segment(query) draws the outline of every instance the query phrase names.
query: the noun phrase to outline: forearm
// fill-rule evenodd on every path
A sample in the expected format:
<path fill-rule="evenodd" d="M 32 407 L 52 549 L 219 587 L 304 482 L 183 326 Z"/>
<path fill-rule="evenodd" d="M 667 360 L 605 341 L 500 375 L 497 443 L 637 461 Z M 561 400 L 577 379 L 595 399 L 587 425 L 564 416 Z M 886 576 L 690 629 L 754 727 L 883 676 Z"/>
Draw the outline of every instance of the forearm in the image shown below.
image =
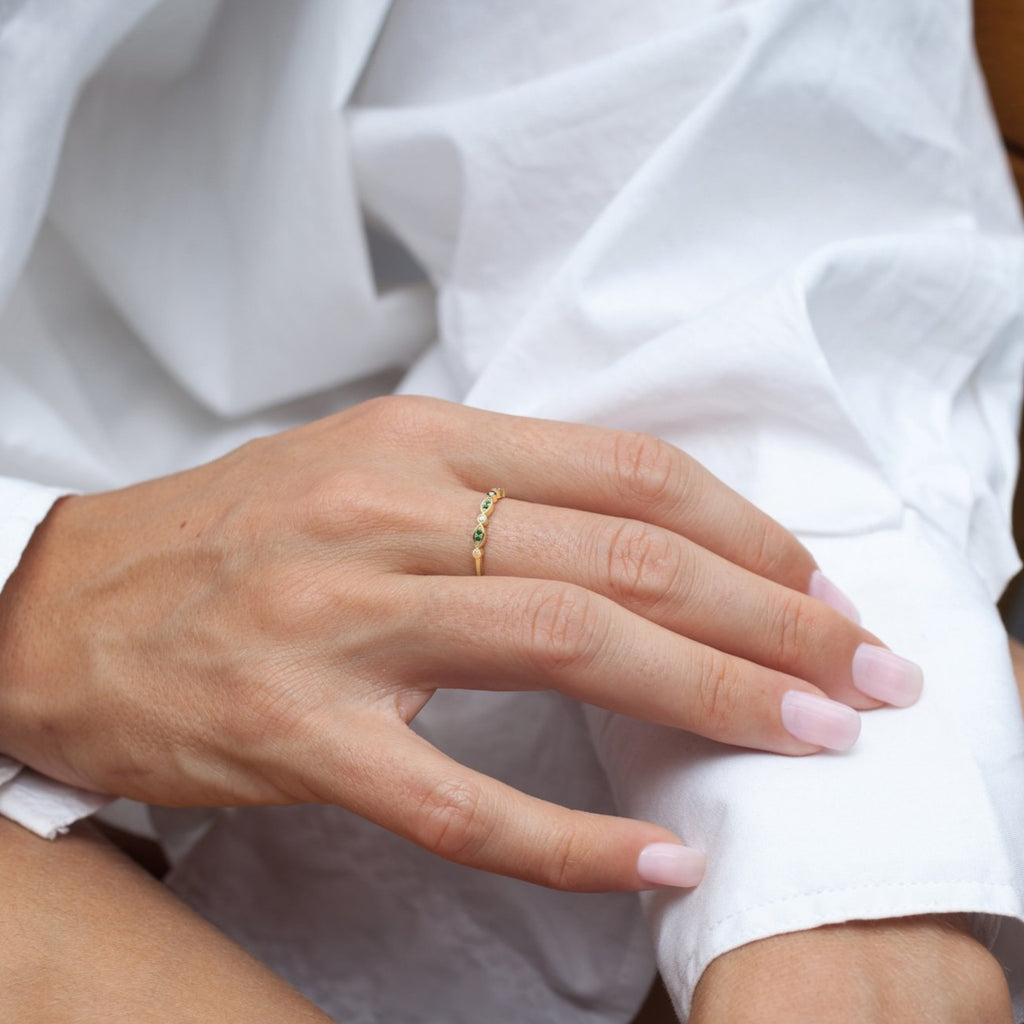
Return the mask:
<path fill-rule="evenodd" d="M 58 1020 L 71 1024 L 96 1024 L 114 1019 L 165 1024 L 188 1022 L 327 1022 L 326 1016 L 84 825 L 54 843 L 44 842 L 12 822 L 0 820 L 0 900 L 5 908 L 0 920 L 0 1019 L 28 1024 L 42 1024 Z"/>
<path fill-rule="evenodd" d="M 1006 981 L 997 961 L 971 936 L 966 920 L 960 915 L 916 917 L 891 921 L 854 922 L 785 935 L 749 944 L 717 959 L 705 972 L 696 990 L 689 1024 L 729 1024 L 741 1020 L 748 1024 L 830 1024 L 855 1020 L 864 1024 L 881 1019 L 887 1024 L 914 1024 L 925 1019 L 971 1024 L 1010 1024 L 1012 1016 Z"/>

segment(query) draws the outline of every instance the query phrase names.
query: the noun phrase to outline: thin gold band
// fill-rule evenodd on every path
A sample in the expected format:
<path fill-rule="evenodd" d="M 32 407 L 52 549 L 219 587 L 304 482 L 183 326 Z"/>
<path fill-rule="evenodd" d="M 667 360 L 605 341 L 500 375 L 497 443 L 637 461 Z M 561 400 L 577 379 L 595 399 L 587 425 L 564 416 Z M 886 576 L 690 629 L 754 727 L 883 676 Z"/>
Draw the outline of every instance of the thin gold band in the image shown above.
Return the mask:
<path fill-rule="evenodd" d="M 483 565 L 484 549 L 487 538 L 487 528 L 490 517 L 498 501 L 505 497 L 505 491 L 501 488 L 491 488 L 481 502 L 472 538 L 473 542 L 472 556 L 474 560 L 476 576 L 483 576 Z"/>

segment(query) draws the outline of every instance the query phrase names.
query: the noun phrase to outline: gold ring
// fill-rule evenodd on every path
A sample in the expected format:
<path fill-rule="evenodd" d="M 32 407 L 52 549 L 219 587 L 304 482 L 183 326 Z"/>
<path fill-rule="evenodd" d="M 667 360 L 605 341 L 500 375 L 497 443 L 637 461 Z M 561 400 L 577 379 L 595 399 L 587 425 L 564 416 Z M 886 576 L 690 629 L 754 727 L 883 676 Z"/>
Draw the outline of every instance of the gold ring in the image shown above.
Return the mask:
<path fill-rule="evenodd" d="M 487 528 L 490 517 L 498 501 L 505 497 L 505 491 L 501 488 L 491 488 L 480 503 L 479 511 L 472 537 L 473 543 L 472 556 L 474 560 L 476 576 L 483 576 L 483 563 L 484 549 L 487 537 Z"/>

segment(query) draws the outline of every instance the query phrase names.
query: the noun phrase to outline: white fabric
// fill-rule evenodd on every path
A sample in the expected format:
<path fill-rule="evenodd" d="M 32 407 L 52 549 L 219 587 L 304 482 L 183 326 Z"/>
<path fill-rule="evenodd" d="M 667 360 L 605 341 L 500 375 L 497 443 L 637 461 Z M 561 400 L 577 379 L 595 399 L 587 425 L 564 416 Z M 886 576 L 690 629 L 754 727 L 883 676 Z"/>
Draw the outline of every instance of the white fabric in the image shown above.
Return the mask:
<path fill-rule="evenodd" d="M 5 756 L 0 755 L 0 786 L 4 785 L 15 777 L 21 771 L 22 766 L 12 759 Z"/>
<path fill-rule="evenodd" d="M 22 768 L 11 781 L 0 785 L 0 815 L 17 821 L 44 838 L 53 839 L 62 834 L 76 821 L 99 810 L 110 802 L 108 797 L 61 784 L 27 769 Z"/>
<path fill-rule="evenodd" d="M 1008 968 L 1024 964 L 1024 733 L 993 599 L 1016 564 L 1007 525 L 1024 333 L 1024 256 L 1019 217 L 973 63 L 967 0 L 717 2 L 525 0 L 500 11 L 466 0 L 378 3 L 179 0 L 154 8 L 85 89 L 70 125 L 45 226 L 22 268 L 46 195 L 64 111 L 108 46 L 148 5 L 79 3 L 73 13 L 39 0 L 0 6 L 1 295 L 11 293 L 0 326 L 0 472 L 23 481 L 0 493 L 7 568 L 39 515 L 59 490 L 106 487 L 203 461 L 253 435 L 330 411 L 387 387 L 387 371 L 415 362 L 402 387 L 499 409 L 652 431 L 680 445 L 803 537 L 875 631 L 926 668 L 926 695 L 915 709 L 869 713 L 854 753 L 792 760 L 729 749 L 543 696 L 443 694 L 419 718 L 419 729 L 464 761 L 573 806 L 611 807 L 598 756 L 620 810 L 661 820 L 710 855 L 708 879 L 694 892 L 645 899 L 660 963 L 681 1013 L 702 970 L 717 953 L 764 935 L 840 920 L 960 909 L 997 917 L 996 949 Z M 340 811 L 290 808 L 223 812 L 177 864 L 172 884 L 202 910 L 344 1021 L 626 1021 L 651 977 L 650 952 L 633 897 L 573 897 L 453 868 Z M 424 266 L 437 299 L 393 262 L 372 268 L 360 215 L 399 238 Z M 30 75 L 50 37 L 65 57 Z"/>

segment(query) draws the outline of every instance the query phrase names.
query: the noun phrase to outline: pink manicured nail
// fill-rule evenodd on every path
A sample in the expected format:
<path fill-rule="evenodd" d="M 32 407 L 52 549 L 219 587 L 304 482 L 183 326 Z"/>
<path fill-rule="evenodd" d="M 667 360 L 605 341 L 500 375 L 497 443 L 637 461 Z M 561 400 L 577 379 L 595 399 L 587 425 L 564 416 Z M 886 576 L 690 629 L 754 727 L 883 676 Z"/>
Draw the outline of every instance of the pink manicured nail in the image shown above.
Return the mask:
<path fill-rule="evenodd" d="M 882 647 L 864 643 L 858 647 L 853 657 L 852 670 L 853 685 L 860 691 L 868 696 L 898 707 L 906 707 L 916 702 L 923 689 L 923 672 L 918 665 Z"/>
<path fill-rule="evenodd" d="M 663 842 L 649 844 L 643 848 L 638 857 L 637 872 L 643 881 L 652 886 L 661 886 L 691 888 L 699 884 L 705 874 L 706 860 L 705 854 L 697 850 L 678 844 Z"/>
<path fill-rule="evenodd" d="M 857 624 L 861 621 L 859 613 L 854 605 L 846 595 L 830 580 L 819 570 L 815 570 L 812 575 L 808 589 L 809 596 L 825 603 Z"/>
<path fill-rule="evenodd" d="M 793 690 L 784 695 L 781 706 L 781 716 L 784 727 L 795 737 L 808 743 L 834 750 L 847 750 L 855 743 L 859 735 L 861 726 L 860 717 L 856 711 L 845 705 L 817 695 Z"/>

